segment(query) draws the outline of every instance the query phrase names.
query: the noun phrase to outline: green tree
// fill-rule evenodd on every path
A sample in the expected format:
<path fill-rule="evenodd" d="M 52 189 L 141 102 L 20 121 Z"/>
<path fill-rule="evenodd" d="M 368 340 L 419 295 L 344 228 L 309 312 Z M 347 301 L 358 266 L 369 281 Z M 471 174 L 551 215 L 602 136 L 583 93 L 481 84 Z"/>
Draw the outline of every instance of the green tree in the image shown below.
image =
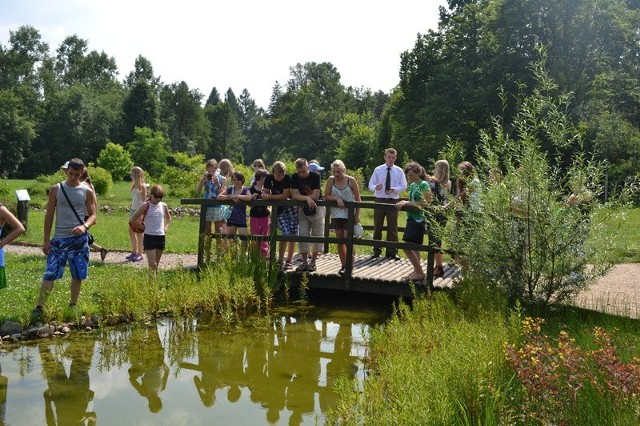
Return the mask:
<path fill-rule="evenodd" d="M 243 157 L 243 145 L 244 137 L 237 119 L 237 115 L 233 109 L 225 101 L 214 106 L 206 106 L 205 113 L 210 124 L 211 132 L 211 144 L 207 152 L 208 156 L 216 159 L 228 158 L 235 162 L 242 161 Z"/>
<path fill-rule="evenodd" d="M 375 137 L 376 131 L 371 113 L 363 116 L 353 113 L 348 113 L 344 117 L 337 125 L 340 130 L 339 144 L 336 152 L 337 158 L 341 159 L 347 166 L 350 169 L 364 168 L 367 164 L 368 156 L 366 153 L 370 153 L 375 143 Z"/>
<path fill-rule="evenodd" d="M 128 175 L 134 164 L 128 151 L 121 145 L 110 142 L 108 142 L 103 150 L 101 150 L 98 156 L 97 161 L 98 166 L 110 172 L 113 179 L 117 180 L 121 180 Z"/>
<path fill-rule="evenodd" d="M 171 149 L 168 142 L 161 132 L 146 128 L 136 128 L 134 132 L 134 139 L 127 146 L 127 150 L 130 154 L 133 162 L 154 177 L 160 177 L 167 166 L 168 159 L 171 153 Z"/>
<path fill-rule="evenodd" d="M 160 95 L 161 105 L 161 119 L 167 127 L 167 134 L 173 151 L 187 152 L 192 155 L 198 152 L 204 152 L 208 144 L 210 128 L 200 104 L 203 96 L 198 90 L 190 90 L 187 84 L 183 82 L 166 85 L 162 88 Z"/>
<path fill-rule="evenodd" d="M 156 96 L 152 86 L 147 79 L 141 78 L 132 84 L 128 94 L 125 98 L 123 104 L 123 126 L 121 134 L 121 139 L 125 141 L 132 140 L 135 127 L 147 127 L 154 130 L 158 130 L 158 109 Z"/>
<path fill-rule="evenodd" d="M 0 90 L 0 173 L 6 177 L 14 174 L 24 159 L 25 155 L 29 150 L 31 143 L 35 137 L 35 123 L 25 116 L 22 110 L 22 103 L 11 91 L 5 90 Z"/>

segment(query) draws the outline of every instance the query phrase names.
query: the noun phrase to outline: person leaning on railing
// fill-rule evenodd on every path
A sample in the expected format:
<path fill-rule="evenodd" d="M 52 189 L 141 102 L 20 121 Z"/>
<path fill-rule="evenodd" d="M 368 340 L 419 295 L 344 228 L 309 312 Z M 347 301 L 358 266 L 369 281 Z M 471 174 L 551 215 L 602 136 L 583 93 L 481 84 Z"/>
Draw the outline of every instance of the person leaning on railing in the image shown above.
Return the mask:
<path fill-rule="evenodd" d="M 331 165 L 332 176 L 327 180 L 325 188 L 325 199 L 329 201 L 336 201 L 338 207 L 331 208 L 331 226 L 335 231 L 337 238 L 345 238 L 347 233 L 347 226 L 349 213 L 343 202 L 361 201 L 359 187 L 357 182 L 353 177 L 346 175 L 346 168 L 344 164 L 341 160 L 335 160 Z M 347 248 L 346 244 L 342 243 L 338 245 L 338 251 L 341 263 L 340 275 L 345 275 Z M 360 208 L 355 208 L 355 223 L 360 223 Z"/>

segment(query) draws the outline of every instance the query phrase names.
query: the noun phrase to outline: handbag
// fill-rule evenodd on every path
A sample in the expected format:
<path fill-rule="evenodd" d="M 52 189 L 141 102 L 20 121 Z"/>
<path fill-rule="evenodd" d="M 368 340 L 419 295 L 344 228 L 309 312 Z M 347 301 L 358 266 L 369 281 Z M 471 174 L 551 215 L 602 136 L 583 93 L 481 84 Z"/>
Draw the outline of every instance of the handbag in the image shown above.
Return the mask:
<path fill-rule="evenodd" d="M 149 208 L 148 201 L 145 203 L 147 204 L 147 208 L 143 214 L 143 215 L 140 221 L 137 221 L 129 224 L 131 230 L 136 233 L 144 233 L 146 227 L 144 221 Z"/>
<path fill-rule="evenodd" d="M 425 222 L 416 222 L 415 220 L 409 219 L 406 224 L 405 231 L 403 238 L 403 241 L 422 245 L 424 240 L 425 228 Z"/>
<path fill-rule="evenodd" d="M 316 214 L 317 211 L 315 207 L 311 208 L 307 206 L 303 207 L 303 211 L 304 215 L 308 216 L 312 216 Z"/>

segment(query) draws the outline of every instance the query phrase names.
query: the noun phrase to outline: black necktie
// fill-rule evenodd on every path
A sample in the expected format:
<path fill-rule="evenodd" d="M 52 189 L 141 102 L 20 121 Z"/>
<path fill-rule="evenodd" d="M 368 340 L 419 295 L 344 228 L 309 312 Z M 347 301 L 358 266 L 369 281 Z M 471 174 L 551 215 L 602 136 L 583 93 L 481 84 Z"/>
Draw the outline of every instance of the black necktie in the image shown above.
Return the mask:
<path fill-rule="evenodd" d="M 387 167 L 387 171 L 385 183 L 385 191 L 389 191 L 391 188 L 391 168 L 389 167 Z"/>

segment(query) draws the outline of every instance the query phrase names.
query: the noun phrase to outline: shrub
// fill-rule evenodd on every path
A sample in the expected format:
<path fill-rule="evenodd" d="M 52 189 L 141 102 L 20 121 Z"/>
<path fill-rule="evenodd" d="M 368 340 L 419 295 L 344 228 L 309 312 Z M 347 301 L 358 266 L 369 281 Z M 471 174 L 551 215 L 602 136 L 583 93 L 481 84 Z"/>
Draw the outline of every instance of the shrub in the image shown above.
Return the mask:
<path fill-rule="evenodd" d="M 97 165 L 109 171 L 114 180 L 121 180 L 127 176 L 134 164 L 128 151 L 121 145 L 110 142 L 108 142 L 103 150 L 101 150 L 97 159 Z"/>
<path fill-rule="evenodd" d="M 108 193 L 111 189 L 113 185 L 113 182 L 111 174 L 109 171 L 101 167 L 88 166 L 88 172 L 91 178 L 96 193 L 100 195 L 104 195 Z"/>
<path fill-rule="evenodd" d="M 533 66 L 538 85 L 529 96 L 521 95 L 518 99 L 518 112 L 510 126 L 495 118 L 493 130 L 481 133 L 479 168 L 483 182 L 479 204 L 475 210 L 466 212 L 465 220 L 456 221 L 462 237 L 453 242 L 457 252 L 463 253 L 468 265 L 468 273 L 481 275 L 507 294 L 512 302 L 518 300 L 545 304 L 570 299 L 607 270 L 608 266 L 603 257 L 613 235 L 590 239 L 594 244 L 587 244 L 587 236 L 600 231 L 601 223 L 595 220 L 599 206 L 597 199 L 603 188 L 603 165 L 587 157 L 584 152 L 581 139 L 569 121 L 564 111 L 568 108 L 569 96 L 555 94 L 556 86 L 546 75 L 543 58 Z M 593 267 L 587 268 L 588 261 Z"/>

